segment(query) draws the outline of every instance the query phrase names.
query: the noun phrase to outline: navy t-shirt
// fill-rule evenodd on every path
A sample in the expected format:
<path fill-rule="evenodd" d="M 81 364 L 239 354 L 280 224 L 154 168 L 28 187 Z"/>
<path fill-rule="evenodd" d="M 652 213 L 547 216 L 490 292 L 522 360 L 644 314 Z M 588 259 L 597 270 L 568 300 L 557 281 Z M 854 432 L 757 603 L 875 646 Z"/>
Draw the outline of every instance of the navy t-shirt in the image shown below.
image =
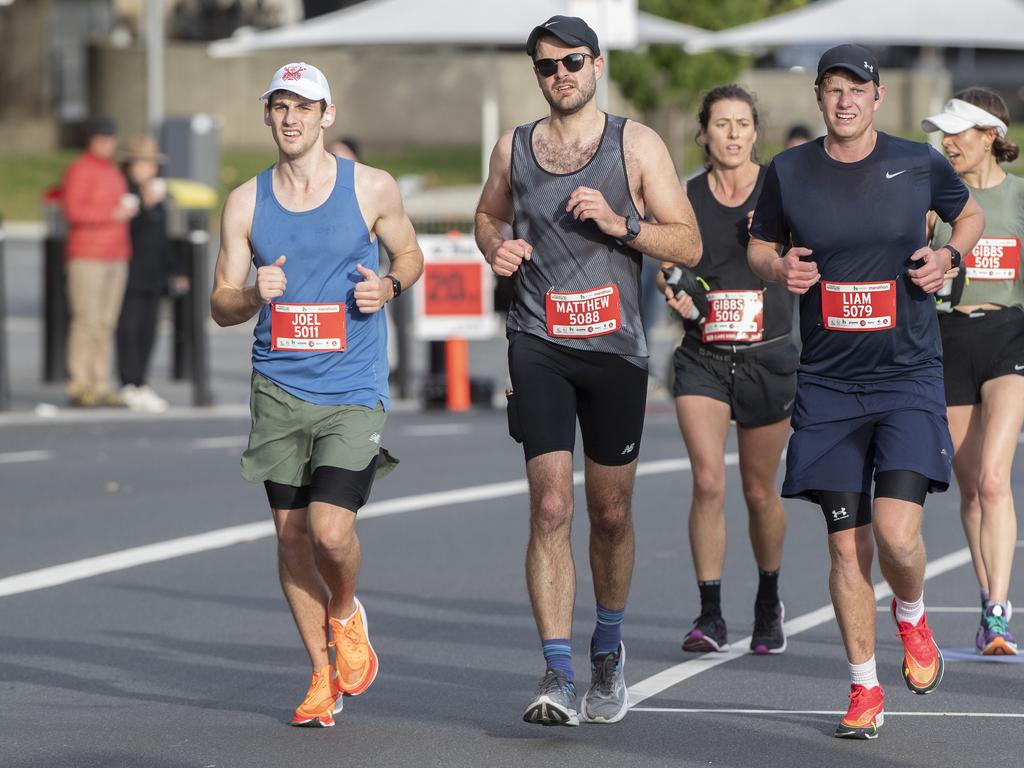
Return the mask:
<path fill-rule="evenodd" d="M 970 194 L 947 160 L 929 145 L 878 133 L 874 150 L 865 159 L 847 164 L 827 156 L 823 137 L 778 154 L 770 165 L 753 219 L 750 236 L 768 242 L 805 247 L 815 252 L 803 259 L 816 262 L 822 281 L 853 282 L 896 281 L 896 320 L 893 328 L 863 332 L 825 330 L 822 319 L 821 281 L 800 297 L 800 320 L 802 340 L 801 373 L 848 381 L 872 382 L 916 375 L 941 375 L 941 345 L 933 297 L 914 285 L 906 271 L 920 266 L 908 258 L 926 243 L 925 216 L 932 209 L 946 222 L 960 215 Z"/>

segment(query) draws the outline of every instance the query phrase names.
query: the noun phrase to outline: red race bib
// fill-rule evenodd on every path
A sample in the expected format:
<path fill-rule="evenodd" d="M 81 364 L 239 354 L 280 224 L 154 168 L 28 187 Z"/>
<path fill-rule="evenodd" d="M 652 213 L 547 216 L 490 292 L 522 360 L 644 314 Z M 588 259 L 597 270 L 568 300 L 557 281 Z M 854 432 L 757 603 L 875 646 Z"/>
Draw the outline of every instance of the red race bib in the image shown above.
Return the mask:
<path fill-rule="evenodd" d="M 972 280 L 993 281 L 1017 281 L 1020 261 L 1020 240 L 1016 238 L 990 238 L 982 237 L 964 261 L 967 278 Z"/>
<path fill-rule="evenodd" d="M 844 283 L 825 281 L 821 282 L 822 317 L 824 326 L 827 330 L 850 331 L 854 332 L 887 330 L 895 326 L 896 318 L 896 295 L 895 280 L 866 283 Z"/>
<path fill-rule="evenodd" d="M 316 304 L 293 304 L 271 303 L 271 349 L 308 352 L 343 352 L 346 347 L 345 305 L 336 303 Z"/>
<path fill-rule="evenodd" d="M 702 325 L 702 339 L 704 343 L 724 341 L 733 342 L 754 342 L 761 341 L 763 337 L 763 315 L 764 299 L 762 290 L 715 290 L 707 292 L 708 313 Z"/>
<path fill-rule="evenodd" d="M 548 334 L 553 337 L 579 338 L 600 336 L 618 331 L 621 325 L 619 292 L 617 285 L 611 284 L 588 291 L 579 293 L 559 293 L 552 290 L 546 294 L 546 321 Z"/>

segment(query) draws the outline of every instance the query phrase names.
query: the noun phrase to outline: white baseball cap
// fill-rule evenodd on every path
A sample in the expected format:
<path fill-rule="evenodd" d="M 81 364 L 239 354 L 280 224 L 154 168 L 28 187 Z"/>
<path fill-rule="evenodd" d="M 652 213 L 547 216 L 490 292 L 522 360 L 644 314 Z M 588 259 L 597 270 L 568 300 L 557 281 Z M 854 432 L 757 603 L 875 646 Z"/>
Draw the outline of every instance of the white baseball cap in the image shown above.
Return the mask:
<path fill-rule="evenodd" d="M 285 90 L 314 101 L 324 100 L 328 105 L 333 104 L 329 85 L 326 78 L 320 70 L 315 67 L 304 62 L 284 64 L 275 74 L 268 89 L 261 95 L 260 100 L 266 102 L 272 93 L 278 90 Z"/>
<path fill-rule="evenodd" d="M 940 131 L 947 134 L 957 134 L 973 127 L 995 127 L 1000 138 L 1005 138 L 1007 131 L 1007 125 L 999 118 L 980 107 L 959 99 L 953 98 L 946 103 L 941 113 L 924 119 L 921 124 L 924 131 L 929 132 Z"/>

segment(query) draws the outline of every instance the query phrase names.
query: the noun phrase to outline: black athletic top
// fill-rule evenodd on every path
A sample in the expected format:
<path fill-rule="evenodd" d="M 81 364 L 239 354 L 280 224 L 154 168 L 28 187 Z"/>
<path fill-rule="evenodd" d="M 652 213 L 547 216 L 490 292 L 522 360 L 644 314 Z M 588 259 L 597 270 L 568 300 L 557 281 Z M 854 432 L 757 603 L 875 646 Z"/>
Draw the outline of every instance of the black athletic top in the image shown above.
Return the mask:
<path fill-rule="evenodd" d="M 958 218 L 970 195 L 946 159 L 928 145 L 878 133 L 875 149 L 860 162 L 844 163 L 827 156 L 822 138 L 782 152 L 771 162 L 753 220 L 751 236 L 768 242 L 805 247 L 815 252 L 804 259 L 816 262 L 823 281 L 849 282 L 896 281 L 896 322 L 893 328 L 867 332 L 826 331 L 822 322 L 821 285 L 815 285 L 800 298 L 800 321 L 803 343 L 800 372 L 839 380 L 869 382 L 902 378 L 916 374 L 941 375 L 941 345 L 933 298 L 915 286 L 905 272 L 918 266 L 908 258 L 925 243 L 925 215 L 934 209 L 945 222 Z"/>
<path fill-rule="evenodd" d="M 626 172 L 622 139 L 626 118 L 606 114 L 605 128 L 597 150 L 587 165 L 570 174 L 554 174 L 541 167 L 533 153 L 532 136 L 538 121 L 518 127 L 514 132 L 511 166 L 514 237 L 533 245 L 532 260 L 522 262 L 514 277 L 514 298 L 507 317 L 507 330 L 530 333 L 557 344 L 577 349 L 618 354 L 646 370 L 648 351 L 640 311 L 640 278 L 642 254 L 602 233 L 592 221 L 577 221 L 565 210 L 572 192 L 580 186 L 601 190 L 611 209 L 625 216 L 640 216 L 631 195 Z M 611 334 L 581 338 L 554 337 L 547 334 L 545 300 L 547 292 L 582 292 L 614 283 L 618 286 L 621 310 L 621 328 Z"/>
<path fill-rule="evenodd" d="M 687 194 L 694 211 L 703 243 L 703 256 L 692 270 L 708 284 L 709 290 L 732 289 L 764 289 L 763 340 L 768 340 L 789 334 L 792 326 L 793 298 L 781 284 L 766 283 L 752 271 L 747 260 L 748 228 L 748 213 L 753 210 L 761 193 L 767 169 L 761 166 L 755 185 L 748 198 L 737 207 L 724 206 L 714 195 L 709 186 L 709 172 L 703 173 L 687 182 Z M 687 334 L 700 338 L 700 326 L 698 321 L 683 319 Z"/>

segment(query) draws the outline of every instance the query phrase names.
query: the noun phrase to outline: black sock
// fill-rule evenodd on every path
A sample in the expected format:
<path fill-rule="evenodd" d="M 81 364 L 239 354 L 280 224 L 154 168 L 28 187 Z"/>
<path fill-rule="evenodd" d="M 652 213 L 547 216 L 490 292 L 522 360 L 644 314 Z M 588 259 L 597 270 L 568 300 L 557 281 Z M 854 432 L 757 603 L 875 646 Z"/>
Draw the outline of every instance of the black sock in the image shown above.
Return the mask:
<path fill-rule="evenodd" d="M 756 602 L 760 602 L 773 604 L 778 603 L 778 582 L 779 570 L 769 572 L 758 569 L 759 575 L 759 585 L 756 598 Z"/>
<path fill-rule="evenodd" d="M 700 594 L 701 606 L 701 613 L 721 614 L 721 580 L 711 580 L 707 581 L 698 581 L 698 586 Z"/>

